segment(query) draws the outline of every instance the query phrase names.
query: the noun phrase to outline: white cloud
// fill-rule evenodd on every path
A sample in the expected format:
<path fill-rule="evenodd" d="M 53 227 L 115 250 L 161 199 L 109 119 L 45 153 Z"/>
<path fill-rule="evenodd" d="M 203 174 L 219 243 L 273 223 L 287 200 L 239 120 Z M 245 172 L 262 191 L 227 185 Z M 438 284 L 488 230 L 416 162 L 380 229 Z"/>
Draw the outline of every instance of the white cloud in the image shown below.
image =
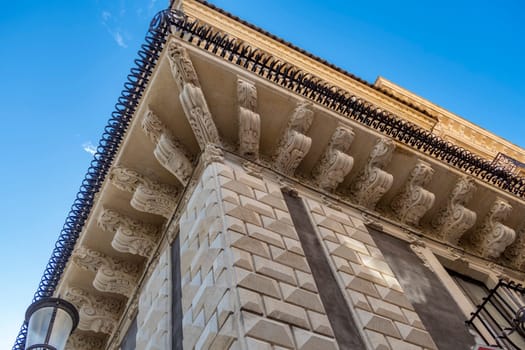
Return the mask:
<path fill-rule="evenodd" d="M 89 141 L 82 144 L 82 147 L 84 151 L 93 155 L 96 153 L 96 146 L 93 145 L 91 141 Z"/>
<path fill-rule="evenodd" d="M 102 11 L 101 16 L 103 20 L 103 22 L 106 22 L 112 17 L 111 12 L 107 11 Z"/>
<path fill-rule="evenodd" d="M 120 47 L 127 48 L 127 44 L 124 41 L 124 39 L 120 32 L 116 31 L 117 32 L 113 33 L 113 36 L 116 42 Z"/>

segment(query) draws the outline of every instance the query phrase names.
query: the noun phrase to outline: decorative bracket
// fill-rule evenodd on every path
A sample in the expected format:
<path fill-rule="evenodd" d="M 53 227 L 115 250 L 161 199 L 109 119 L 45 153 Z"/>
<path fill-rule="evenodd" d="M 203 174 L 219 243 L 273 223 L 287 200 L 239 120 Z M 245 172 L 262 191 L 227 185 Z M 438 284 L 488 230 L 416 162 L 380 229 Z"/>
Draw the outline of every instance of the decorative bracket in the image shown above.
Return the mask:
<path fill-rule="evenodd" d="M 250 159 L 258 159 L 259 153 L 260 131 L 260 115 L 256 112 L 257 104 L 257 91 L 254 83 L 238 76 L 237 83 L 237 96 L 239 107 L 239 151 L 241 155 Z"/>
<path fill-rule="evenodd" d="M 142 120 L 142 128 L 156 147 L 154 151 L 154 155 L 161 165 L 174 175 L 181 184 L 186 185 L 193 170 L 193 166 L 187 152 L 184 148 L 174 137 L 167 127 L 163 124 L 155 113 L 148 108 Z"/>
<path fill-rule="evenodd" d="M 120 252 L 128 253 L 142 256 L 148 258 L 151 254 L 156 244 L 156 240 L 159 233 L 159 228 L 151 224 L 146 224 L 140 221 L 121 214 L 114 210 L 108 209 L 104 209 L 98 219 L 98 226 L 104 230 L 115 234 L 111 244 L 114 249 Z"/>
<path fill-rule="evenodd" d="M 398 219 L 402 222 L 412 225 L 418 225 L 421 217 L 434 205 L 435 195 L 422 187 L 426 186 L 431 181 L 434 170 L 431 165 L 419 159 L 410 173 L 406 182 L 402 190 L 393 200 L 391 206 Z"/>
<path fill-rule="evenodd" d="M 136 171 L 131 169 L 119 167 L 114 167 L 109 175 L 109 179 L 114 186 L 121 190 L 134 193 L 130 202 L 131 206 L 137 210 L 162 216 L 168 219 L 170 218 L 176 206 L 178 192 L 174 186 L 158 183 L 149 179 Z"/>
<path fill-rule="evenodd" d="M 82 289 L 74 287 L 70 287 L 66 291 L 64 298 L 73 304 L 79 312 L 79 323 L 78 327 L 80 330 L 91 331 L 99 333 L 110 334 L 115 330 L 123 304 L 122 301 L 112 298 L 94 295 L 89 293 Z"/>
<path fill-rule="evenodd" d="M 78 266 L 84 269 L 91 271 L 95 273 L 95 277 L 93 281 L 93 286 L 100 291 L 120 294 L 129 297 L 135 289 L 140 269 L 138 265 L 122 261 L 122 260 L 109 257 L 102 253 L 82 247 L 78 247 L 75 251 L 72 257 L 73 262 Z"/>
<path fill-rule="evenodd" d="M 506 264 L 511 266 L 521 271 L 525 271 L 525 223 L 523 223 L 516 232 L 516 238 L 514 242 L 505 249 L 501 257 Z"/>
<path fill-rule="evenodd" d="M 311 107 L 311 103 L 304 101 L 298 103 L 290 119 L 286 130 L 281 140 L 275 156 L 274 165 L 276 169 L 288 175 L 293 175 L 298 166 L 310 149 L 312 139 L 304 134 L 309 130 L 313 120 L 314 113 Z"/>
<path fill-rule="evenodd" d="M 203 150 L 207 144 L 221 145 L 218 131 L 212 117 L 200 85 L 197 74 L 186 49 L 175 41 L 171 41 L 168 45 L 168 54 L 173 76 L 180 90 L 179 96 L 183 109 L 197 140 L 201 150 Z"/>
<path fill-rule="evenodd" d="M 393 175 L 383 170 L 382 170 L 391 160 L 395 147 L 394 141 L 388 138 L 379 138 L 376 142 L 368 158 L 367 163 L 358 176 L 351 188 L 351 199 L 360 205 L 370 209 L 374 209 L 377 203 L 384 194 L 391 188 L 393 181 Z"/>
<path fill-rule="evenodd" d="M 439 238 L 451 243 L 457 245 L 462 235 L 475 224 L 477 216 L 475 212 L 465 207 L 466 203 L 470 200 L 476 189 L 475 179 L 466 176 L 459 179 L 454 188 L 449 196 L 447 204 L 437 215 L 431 224 L 435 229 L 435 235 Z"/>
<path fill-rule="evenodd" d="M 66 350 L 89 350 L 104 349 L 105 342 L 99 337 L 93 336 L 95 335 L 81 334 L 75 331 L 68 339 L 66 346 Z"/>
<path fill-rule="evenodd" d="M 505 225 L 501 222 L 506 220 L 512 211 L 512 206 L 505 200 L 500 198 L 496 198 L 491 207 L 485 219 L 480 228 L 469 237 L 473 249 L 482 256 L 486 258 L 498 258 L 505 249 L 514 242 L 516 235 L 515 231 L 509 227 Z"/>
<path fill-rule="evenodd" d="M 334 191 L 340 183 L 342 183 L 346 175 L 351 171 L 354 162 L 353 157 L 349 156 L 347 153 L 352 143 L 354 136 L 353 130 L 349 127 L 339 126 L 336 129 L 321 159 L 313 172 L 315 181 L 322 189 L 329 191 Z"/>

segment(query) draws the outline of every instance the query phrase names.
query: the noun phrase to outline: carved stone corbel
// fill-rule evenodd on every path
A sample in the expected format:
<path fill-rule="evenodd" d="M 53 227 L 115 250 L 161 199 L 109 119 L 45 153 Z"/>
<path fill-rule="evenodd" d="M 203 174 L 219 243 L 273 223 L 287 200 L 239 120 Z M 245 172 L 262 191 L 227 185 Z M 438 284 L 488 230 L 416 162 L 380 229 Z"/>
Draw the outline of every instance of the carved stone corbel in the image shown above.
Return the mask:
<path fill-rule="evenodd" d="M 377 203 L 384 194 L 391 188 L 393 181 L 393 175 L 382 170 L 390 161 L 395 148 L 395 144 L 392 139 L 384 138 L 379 138 L 376 142 L 368 158 L 367 163 L 358 176 L 356 180 L 351 187 L 350 195 L 352 200 L 361 205 L 370 209 L 374 209 Z"/>
<path fill-rule="evenodd" d="M 123 302 L 119 300 L 112 298 L 90 294 L 82 289 L 74 287 L 70 287 L 65 291 L 64 299 L 72 303 L 77 309 L 79 313 L 79 320 L 78 329 L 87 331 L 91 331 L 99 333 L 110 334 L 115 330 L 119 317 L 120 312 L 123 306 Z"/>
<path fill-rule="evenodd" d="M 402 190 L 393 200 L 391 204 L 393 212 L 397 215 L 397 219 L 404 223 L 412 225 L 418 225 L 421 217 L 434 205 L 435 195 L 424 188 L 431 181 L 434 170 L 431 165 L 419 159 L 410 173 L 406 182 Z"/>
<path fill-rule="evenodd" d="M 212 144 L 221 145 L 217 128 L 213 120 L 204 95 L 200 86 L 197 74 L 186 49 L 176 42 L 172 40 L 168 46 L 168 54 L 173 76 L 180 90 L 179 96 L 183 109 L 197 140 L 201 150 L 203 150 L 207 144 Z"/>
<path fill-rule="evenodd" d="M 156 146 L 154 151 L 154 155 L 161 165 L 174 175 L 181 184 L 186 185 L 193 170 L 193 166 L 187 152 L 181 144 L 175 139 L 173 135 L 155 114 L 155 113 L 148 108 L 142 120 L 142 128 L 150 139 Z"/>
<path fill-rule="evenodd" d="M 239 151 L 242 156 L 252 159 L 257 159 L 259 155 L 260 127 L 260 115 L 256 112 L 257 104 L 257 91 L 254 83 L 238 76 L 237 83 L 237 96 L 239 107 Z"/>
<path fill-rule="evenodd" d="M 334 191 L 337 187 L 344 179 L 347 174 L 351 171 L 354 162 L 353 157 L 347 154 L 354 137 L 354 132 L 350 127 L 338 126 L 332 136 L 331 140 L 326 149 L 317 166 L 313 171 L 314 177 L 314 181 L 323 189 L 329 191 Z"/>
<path fill-rule="evenodd" d="M 98 350 L 103 349 L 105 344 L 104 340 L 99 337 L 95 336 L 96 335 L 74 332 L 68 339 L 65 350 Z"/>
<path fill-rule="evenodd" d="M 310 149 L 311 145 L 311 138 L 305 135 L 309 129 L 313 121 L 313 117 L 314 113 L 311 107 L 311 103 L 302 100 L 296 107 L 288 123 L 286 131 L 282 137 L 274 159 L 274 165 L 276 169 L 288 175 L 293 175 L 298 166 Z"/>
<path fill-rule="evenodd" d="M 158 183 L 149 179 L 136 171 L 128 168 L 114 167 L 109 175 L 109 179 L 114 186 L 121 190 L 133 193 L 130 203 L 133 208 L 145 212 L 162 216 L 168 219 L 170 218 L 176 206 L 178 193 L 177 189 L 170 185 Z"/>
<path fill-rule="evenodd" d="M 475 179 L 467 176 L 459 179 L 454 188 L 449 196 L 446 207 L 442 208 L 433 221 L 432 225 L 435 229 L 435 235 L 441 239 L 457 245 L 462 235 L 475 224 L 477 216 L 475 212 L 465 207 L 466 203 L 470 200 L 476 189 Z"/>
<path fill-rule="evenodd" d="M 93 281 L 93 285 L 98 291 L 120 294 L 129 297 L 134 290 L 139 276 L 140 268 L 138 265 L 110 257 L 100 252 L 88 249 L 84 247 L 79 247 L 74 252 L 72 258 L 73 262 L 81 268 L 91 271 L 95 273 L 95 277 Z"/>
<path fill-rule="evenodd" d="M 99 227 L 104 230 L 115 234 L 111 244 L 114 249 L 120 252 L 128 253 L 142 256 L 148 258 L 155 247 L 157 238 L 159 233 L 159 227 L 151 224 L 146 224 L 138 220 L 131 218 L 111 209 L 104 209 L 100 215 L 97 222 Z"/>
<path fill-rule="evenodd" d="M 505 200 L 500 198 L 496 198 L 482 224 L 469 238 L 469 242 L 465 242 L 477 253 L 486 258 L 498 258 L 505 249 L 514 242 L 516 235 L 515 231 L 509 227 L 505 226 L 502 222 L 506 220 L 512 211 L 512 206 Z"/>
<path fill-rule="evenodd" d="M 522 271 L 525 271 L 525 223 L 523 223 L 516 232 L 516 238 L 514 242 L 505 249 L 501 257 L 503 262 L 507 265 L 513 267 Z"/>

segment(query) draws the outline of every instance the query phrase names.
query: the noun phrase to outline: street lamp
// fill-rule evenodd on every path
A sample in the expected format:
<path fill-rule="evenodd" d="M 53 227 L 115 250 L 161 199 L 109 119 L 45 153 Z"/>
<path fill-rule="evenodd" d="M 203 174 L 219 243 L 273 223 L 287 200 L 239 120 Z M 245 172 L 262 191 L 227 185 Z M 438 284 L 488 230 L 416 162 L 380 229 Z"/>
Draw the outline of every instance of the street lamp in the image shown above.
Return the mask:
<path fill-rule="evenodd" d="M 72 304 L 60 298 L 44 298 L 35 302 L 28 307 L 25 317 L 28 327 L 25 350 L 63 350 L 69 336 L 78 324 L 79 320 L 78 312 Z"/>

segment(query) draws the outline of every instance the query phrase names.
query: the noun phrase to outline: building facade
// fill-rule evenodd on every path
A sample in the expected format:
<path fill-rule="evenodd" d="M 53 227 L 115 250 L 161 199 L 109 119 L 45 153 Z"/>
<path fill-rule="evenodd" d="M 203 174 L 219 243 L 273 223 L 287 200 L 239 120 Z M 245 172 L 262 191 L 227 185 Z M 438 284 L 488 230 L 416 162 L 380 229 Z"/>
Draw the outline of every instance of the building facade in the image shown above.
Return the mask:
<path fill-rule="evenodd" d="M 520 312 L 525 303 L 519 282 L 524 280 L 525 208 L 524 150 L 409 92 L 381 77 L 372 85 L 201 0 L 178 0 L 154 19 L 139 58 L 104 135 L 35 297 L 61 296 L 79 308 L 80 324 L 68 342 L 68 350 L 128 349 L 474 349 L 479 345 L 513 350 L 525 348 Z M 24 325 L 13 349 L 23 349 L 25 333 Z"/>

